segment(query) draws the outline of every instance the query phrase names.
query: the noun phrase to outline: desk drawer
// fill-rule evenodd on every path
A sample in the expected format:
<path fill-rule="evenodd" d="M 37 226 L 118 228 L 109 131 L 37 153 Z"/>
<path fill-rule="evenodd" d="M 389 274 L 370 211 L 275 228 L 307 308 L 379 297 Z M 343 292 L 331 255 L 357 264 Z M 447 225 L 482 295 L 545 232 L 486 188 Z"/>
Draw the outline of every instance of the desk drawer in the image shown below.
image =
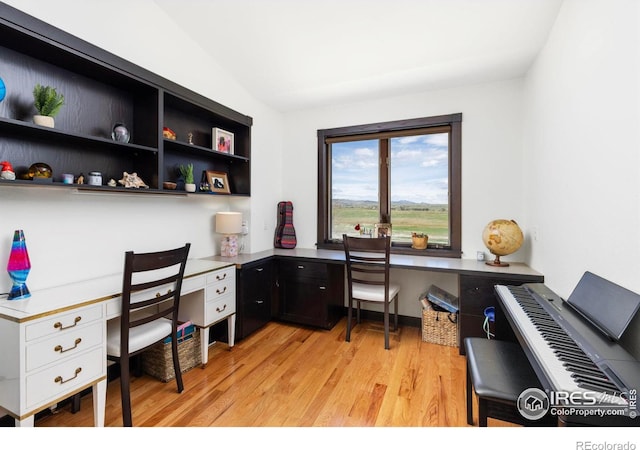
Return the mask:
<path fill-rule="evenodd" d="M 42 341 L 28 345 L 26 349 L 26 371 L 28 372 L 55 361 L 61 361 L 93 347 L 102 344 L 104 324 L 100 321 L 80 328 L 73 328 L 65 332 L 58 335 L 54 335 Z"/>
<path fill-rule="evenodd" d="M 205 281 L 203 276 L 197 276 L 199 277 L 185 278 L 183 279 L 182 284 L 181 295 L 188 293 L 193 292 L 197 290 L 205 288 Z"/>
<path fill-rule="evenodd" d="M 103 312 L 102 305 L 98 304 L 76 309 L 67 312 L 50 316 L 42 320 L 30 324 L 25 327 L 25 337 L 26 341 L 64 332 L 90 323 L 99 320 L 103 317 Z"/>
<path fill-rule="evenodd" d="M 235 278 L 227 278 L 223 281 L 219 282 L 212 285 L 207 286 L 205 299 L 207 302 L 216 300 L 222 297 L 227 295 L 231 295 L 235 297 Z"/>
<path fill-rule="evenodd" d="M 206 280 L 207 287 L 219 283 L 223 283 L 225 284 L 230 282 L 235 283 L 235 265 L 227 268 L 218 270 L 207 275 Z"/>
<path fill-rule="evenodd" d="M 35 373 L 26 377 L 26 407 L 30 409 L 49 402 L 64 398 L 70 393 L 88 384 L 102 376 L 106 365 L 106 356 L 102 347 L 98 347 L 91 351 L 69 359 L 63 363 Z"/>
<path fill-rule="evenodd" d="M 207 326 L 217 322 L 226 317 L 236 312 L 235 295 L 226 295 L 214 301 L 208 301 L 205 306 L 206 310 L 205 317 L 205 323 Z"/>
<path fill-rule="evenodd" d="M 300 260 L 281 260 L 279 264 L 280 273 L 283 277 L 288 278 L 300 279 L 301 278 L 310 278 L 318 280 L 328 280 L 328 271 L 327 264 L 323 263 Z"/>

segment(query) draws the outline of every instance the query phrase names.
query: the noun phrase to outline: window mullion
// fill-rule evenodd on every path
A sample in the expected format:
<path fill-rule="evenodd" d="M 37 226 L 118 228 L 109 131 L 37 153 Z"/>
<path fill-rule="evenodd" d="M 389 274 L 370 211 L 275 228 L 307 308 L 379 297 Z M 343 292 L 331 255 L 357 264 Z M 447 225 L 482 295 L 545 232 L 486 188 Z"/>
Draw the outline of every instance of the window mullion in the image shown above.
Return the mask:
<path fill-rule="evenodd" d="M 379 201 L 380 221 L 384 223 L 390 222 L 390 157 L 389 150 L 390 146 L 389 139 L 380 139 L 379 144 L 379 151 L 380 155 L 379 164 L 379 178 L 380 182 L 379 189 Z"/>

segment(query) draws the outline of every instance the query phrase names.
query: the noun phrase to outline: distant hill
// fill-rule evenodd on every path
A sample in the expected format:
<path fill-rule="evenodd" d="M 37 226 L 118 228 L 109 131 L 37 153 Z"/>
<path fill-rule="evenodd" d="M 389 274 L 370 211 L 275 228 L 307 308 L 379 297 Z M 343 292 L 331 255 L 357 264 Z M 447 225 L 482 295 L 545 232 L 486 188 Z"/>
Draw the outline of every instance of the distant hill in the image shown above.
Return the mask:
<path fill-rule="evenodd" d="M 400 210 L 414 210 L 418 211 L 439 210 L 448 210 L 448 204 L 437 204 L 421 203 L 404 200 L 399 201 L 393 201 L 391 205 L 392 211 L 393 209 Z M 333 199 L 333 207 L 338 208 L 370 209 L 378 209 L 378 204 L 376 201 L 366 200 L 336 199 Z"/>

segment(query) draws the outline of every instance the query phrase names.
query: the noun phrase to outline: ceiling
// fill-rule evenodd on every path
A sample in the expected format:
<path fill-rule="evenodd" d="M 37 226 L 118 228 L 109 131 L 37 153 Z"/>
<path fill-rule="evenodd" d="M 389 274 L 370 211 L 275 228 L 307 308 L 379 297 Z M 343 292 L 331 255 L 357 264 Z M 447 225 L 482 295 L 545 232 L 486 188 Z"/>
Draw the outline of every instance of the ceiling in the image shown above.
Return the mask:
<path fill-rule="evenodd" d="M 275 109 L 284 112 L 320 106 L 351 102 L 518 77 L 524 75 L 544 43 L 562 4 L 561 0 L 216 0 L 154 0 L 179 26 L 228 70 L 237 81 L 255 97 Z"/>

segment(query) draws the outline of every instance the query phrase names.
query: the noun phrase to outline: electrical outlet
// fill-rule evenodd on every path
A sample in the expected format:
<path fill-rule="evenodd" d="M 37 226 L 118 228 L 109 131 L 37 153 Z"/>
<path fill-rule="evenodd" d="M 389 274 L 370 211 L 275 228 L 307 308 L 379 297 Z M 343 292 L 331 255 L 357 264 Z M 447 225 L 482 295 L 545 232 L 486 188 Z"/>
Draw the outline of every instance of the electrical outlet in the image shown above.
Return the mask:
<path fill-rule="evenodd" d="M 248 222 L 246 221 L 242 221 L 241 228 L 241 234 L 243 235 L 247 235 L 249 232 Z"/>

